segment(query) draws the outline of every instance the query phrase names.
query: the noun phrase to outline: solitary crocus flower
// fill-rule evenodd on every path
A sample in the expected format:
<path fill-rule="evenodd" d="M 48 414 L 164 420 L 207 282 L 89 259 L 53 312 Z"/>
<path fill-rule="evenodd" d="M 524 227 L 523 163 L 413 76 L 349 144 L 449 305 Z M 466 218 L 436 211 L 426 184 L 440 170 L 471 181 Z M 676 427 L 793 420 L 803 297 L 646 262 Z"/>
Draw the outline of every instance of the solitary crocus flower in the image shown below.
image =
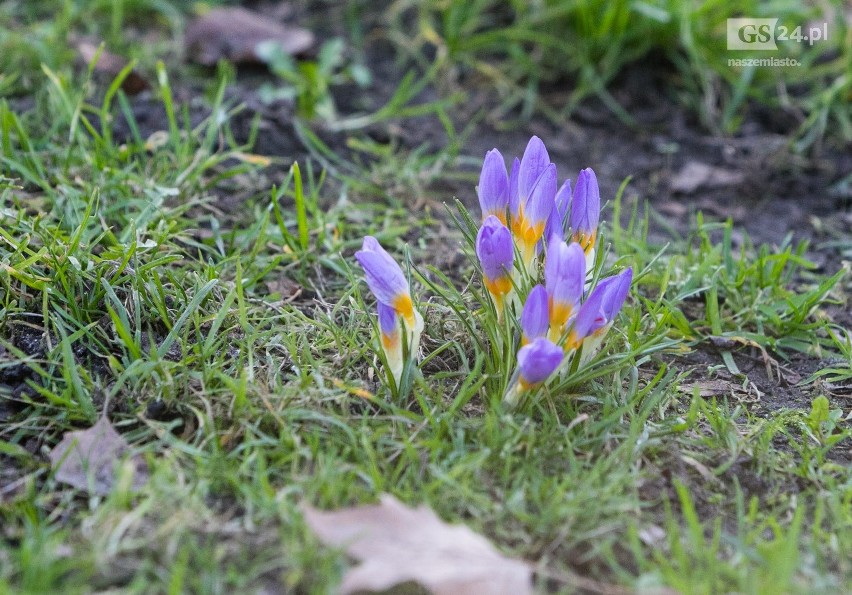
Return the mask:
<path fill-rule="evenodd" d="M 481 172 L 477 189 L 483 220 L 492 215 L 497 217 L 504 226 L 507 221 L 507 211 L 509 204 L 509 182 L 503 157 L 496 148 L 486 153 Z"/>
<path fill-rule="evenodd" d="M 508 228 L 500 222 L 496 216 L 488 216 L 477 234 L 475 249 L 483 271 L 485 285 L 494 300 L 498 313 L 498 317 L 502 317 L 504 297 L 512 291 L 512 272 L 514 252 L 511 234 Z"/>
<path fill-rule="evenodd" d="M 565 238 L 568 215 L 571 202 L 572 192 L 570 179 L 566 179 L 563 184 L 556 193 L 554 208 L 548 221 L 545 232 L 545 238 L 548 242 L 562 240 Z"/>
<path fill-rule="evenodd" d="M 366 280 L 369 287 L 379 301 L 393 308 L 405 321 L 412 329 L 415 325 L 415 313 L 408 283 L 400 267 L 392 257 L 385 251 L 374 237 L 366 236 L 363 241 L 362 249 L 354 254 L 366 275 Z"/>
<path fill-rule="evenodd" d="M 572 239 L 580 244 L 587 256 L 587 269 L 594 261 L 594 253 L 597 237 L 597 231 L 600 214 L 600 192 L 594 171 L 590 167 L 580 171 L 574 191 L 571 207 L 570 218 L 572 233 Z"/>
<path fill-rule="evenodd" d="M 523 394 L 529 390 L 545 382 L 559 367 L 563 359 L 563 350 L 546 338 L 540 337 L 520 349 L 517 355 L 518 367 L 511 383 L 503 399 L 504 403 L 512 407 L 516 405 Z"/>
<path fill-rule="evenodd" d="M 522 332 L 521 345 L 524 346 L 538 338 L 543 337 L 547 334 L 549 324 L 548 305 L 548 295 L 544 286 L 540 285 L 536 285 L 529 293 L 523 307 L 520 319 L 520 324 Z"/>
<path fill-rule="evenodd" d="M 529 271 L 536 253 L 536 246 L 543 236 L 546 224 L 553 210 L 556 191 L 557 177 L 555 165 L 551 163 L 543 170 L 533 186 L 529 196 L 525 199 L 522 190 L 519 196 L 518 209 L 512 220 L 512 229 L 514 238 L 523 259 L 524 264 Z M 524 166 L 523 161 L 521 165 L 519 188 L 522 189 Z"/>
<path fill-rule="evenodd" d="M 408 283 L 402 270 L 395 260 L 385 251 L 374 237 L 368 235 L 364 240 L 360 251 L 356 252 L 355 256 L 365 273 L 367 284 L 379 303 L 379 316 L 382 335 L 382 346 L 385 348 L 385 334 L 392 338 L 391 319 L 395 323 L 401 320 L 405 323 L 406 339 L 411 355 L 416 354 L 424 324 L 422 317 L 414 308 Z M 399 383 L 402 366 L 395 368 L 392 362 L 392 354 L 385 350 L 395 380 Z M 389 310 L 393 310 L 394 316 L 390 316 Z"/>
<path fill-rule="evenodd" d="M 545 281 L 549 301 L 550 339 L 555 342 L 560 339 L 570 318 L 574 316 L 583 294 L 586 271 L 584 252 L 578 243 L 567 244 L 561 240 L 551 242 L 548 250 L 545 265 Z"/>

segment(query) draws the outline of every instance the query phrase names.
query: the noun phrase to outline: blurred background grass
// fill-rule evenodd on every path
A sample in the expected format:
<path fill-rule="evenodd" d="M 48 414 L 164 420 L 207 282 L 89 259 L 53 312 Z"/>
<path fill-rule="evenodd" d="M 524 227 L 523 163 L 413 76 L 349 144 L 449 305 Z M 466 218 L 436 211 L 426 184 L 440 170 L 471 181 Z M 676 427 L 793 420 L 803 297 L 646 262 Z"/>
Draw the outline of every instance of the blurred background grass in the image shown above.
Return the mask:
<path fill-rule="evenodd" d="M 675 0 L 577 0 L 502 1 L 400 0 L 391 13 L 392 31 L 407 32 L 395 38 L 414 61 L 429 53 L 423 46 L 434 45 L 448 72 L 458 75 L 471 70 L 488 79 L 499 92 L 506 114 L 519 108 L 526 117 L 537 111 L 556 119 L 569 117 L 582 100 L 597 98 L 626 124 L 633 124 L 632 118 L 612 96 L 609 89 L 618 78 L 631 68 L 657 69 L 668 73 L 669 91 L 693 111 L 708 131 L 720 134 L 736 133 L 749 100 L 793 114 L 799 125 L 793 132 L 803 150 L 828 133 L 848 143 L 852 136 L 849 107 L 852 46 L 848 24 L 848 8 L 842 0 L 814 3 L 782 0 L 770 2 L 748 0 L 744 2 Z M 777 19 L 791 31 L 798 26 L 828 23 L 829 39 L 812 44 L 780 42 L 778 51 L 740 52 L 726 50 L 726 19 L 745 16 Z M 783 68 L 739 68 L 727 65 L 730 57 L 788 57 L 798 59 L 802 66 Z M 541 89 L 556 84 L 565 92 L 543 100 Z"/>
<path fill-rule="evenodd" d="M 616 100 L 610 90 L 627 71 L 637 68 L 664 74 L 667 91 L 693 112 L 703 128 L 714 134 L 736 134 L 750 105 L 758 105 L 784 112 L 786 127 L 798 150 L 806 150 L 827 138 L 841 144 L 852 142 L 852 120 L 849 107 L 852 90 L 852 37 L 849 30 L 850 11 L 844 0 L 823 0 L 816 2 L 747 0 L 743 2 L 678 0 L 469 0 L 399 0 L 389 3 L 358 2 L 293 2 L 295 12 L 302 14 L 342 14 L 353 41 L 363 37 L 363 22 L 375 22 L 400 51 L 400 58 L 427 67 L 437 60 L 448 82 L 457 86 L 488 84 L 499 96 L 498 113 L 508 121 L 543 114 L 554 120 L 568 119 L 585 100 L 600 101 L 627 126 L 635 125 L 630 113 Z M 179 38 L 186 16 L 225 3 L 151 0 L 16 0 L 0 4 L 0 73 L 0 95 L 30 94 L 41 81 L 41 63 L 56 71 L 72 63 L 74 56 L 66 41 L 71 32 L 98 35 L 112 51 L 126 50 L 140 39 L 125 35 L 128 27 L 159 25 Z M 780 42 L 777 52 L 734 52 L 726 50 L 726 19 L 741 16 L 775 18 L 788 29 L 827 23 L 828 39 L 813 43 Z M 801 62 L 799 67 L 729 67 L 729 57 L 791 57 Z M 131 53 L 143 60 L 150 47 Z"/>

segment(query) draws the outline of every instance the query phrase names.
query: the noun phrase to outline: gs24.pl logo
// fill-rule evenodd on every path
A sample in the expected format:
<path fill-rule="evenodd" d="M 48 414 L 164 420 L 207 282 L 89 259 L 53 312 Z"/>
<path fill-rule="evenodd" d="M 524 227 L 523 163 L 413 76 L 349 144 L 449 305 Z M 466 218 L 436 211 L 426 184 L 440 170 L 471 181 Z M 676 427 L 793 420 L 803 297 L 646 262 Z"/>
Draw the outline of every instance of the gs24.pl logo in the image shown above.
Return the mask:
<path fill-rule="evenodd" d="M 814 44 L 815 42 L 828 39 L 828 23 L 817 24 L 804 28 L 800 25 L 792 29 L 782 25 L 778 25 L 779 18 L 733 18 L 727 20 L 727 50 L 778 50 L 776 41 Z"/>

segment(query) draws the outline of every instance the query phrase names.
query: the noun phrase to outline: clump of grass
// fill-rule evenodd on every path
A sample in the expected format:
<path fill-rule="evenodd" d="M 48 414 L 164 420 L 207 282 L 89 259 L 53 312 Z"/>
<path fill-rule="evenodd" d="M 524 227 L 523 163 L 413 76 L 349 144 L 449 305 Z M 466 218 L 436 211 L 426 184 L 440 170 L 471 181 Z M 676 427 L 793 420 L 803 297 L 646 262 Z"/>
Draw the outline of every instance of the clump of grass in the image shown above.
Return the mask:
<path fill-rule="evenodd" d="M 678 76 L 672 78 L 680 100 L 697 114 L 705 126 L 716 133 L 736 133 L 749 100 L 798 115 L 800 125 L 794 134 L 797 148 L 803 151 L 827 136 L 846 143 L 852 136 L 852 123 L 842 105 L 851 85 L 846 66 L 851 60 L 842 2 L 835 0 L 823 9 L 791 1 L 764 5 L 755 1 L 733 5 L 717 1 L 699 5 L 681 0 L 662 0 L 655 2 L 603 1 L 575 3 L 558 0 L 501 3 L 488 0 L 461 4 L 437 0 L 415 3 L 397 2 L 389 13 L 398 44 L 413 61 L 421 60 L 425 46 L 437 46 L 438 61 L 451 73 L 475 71 L 494 87 L 502 99 L 496 118 L 503 119 L 518 108 L 526 118 L 537 109 L 557 120 L 570 115 L 585 98 L 595 97 L 628 126 L 634 121 L 609 91 L 612 81 L 650 55 L 673 64 Z M 790 30 L 816 21 L 828 23 L 829 39 L 819 43 L 780 43 L 778 52 L 760 52 L 761 56 L 793 57 L 803 65 L 795 68 L 740 68 L 728 65 L 728 59 L 743 54 L 726 50 L 726 19 L 742 16 L 776 18 Z M 562 100 L 555 104 L 543 99 L 538 92 L 543 84 L 570 82 L 570 92 L 561 94 Z"/>

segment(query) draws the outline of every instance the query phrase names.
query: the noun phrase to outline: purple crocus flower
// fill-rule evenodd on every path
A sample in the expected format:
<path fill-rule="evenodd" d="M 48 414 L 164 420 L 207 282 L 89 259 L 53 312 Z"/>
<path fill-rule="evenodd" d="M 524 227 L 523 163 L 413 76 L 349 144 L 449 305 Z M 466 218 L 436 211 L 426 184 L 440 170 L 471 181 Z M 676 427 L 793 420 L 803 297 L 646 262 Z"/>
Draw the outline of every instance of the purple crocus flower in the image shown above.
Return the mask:
<path fill-rule="evenodd" d="M 592 332 L 603 334 L 612 323 L 620 310 L 628 294 L 632 281 L 632 267 L 629 267 L 617 275 L 601 280 L 595 288 L 596 291 L 601 293 L 600 319 L 595 322 Z"/>
<path fill-rule="evenodd" d="M 538 178 L 551 163 L 549 155 L 543 142 L 539 137 L 533 135 L 528 142 L 521 160 L 518 177 L 518 183 L 519 195 L 522 203 L 528 200 L 532 194 L 533 190 L 537 183 Z"/>
<path fill-rule="evenodd" d="M 512 277 L 514 250 L 510 230 L 495 216 L 491 215 L 486 218 L 477 235 L 475 249 L 484 273 L 484 284 L 495 301 L 499 313 L 502 312 L 503 299 L 512 289 Z"/>
<path fill-rule="evenodd" d="M 554 238 L 561 241 L 565 236 L 568 216 L 572 195 L 571 180 L 567 178 L 556 194 L 554 208 L 547 223 L 545 233 L 545 238 L 548 242 L 555 241 Z"/>
<path fill-rule="evenodd" d="M 585 254 L 579 244 L 575 243 L 568 244 L 562 239 L 551 243 L 548 249 L 545 265 L 545 280 L 547 292 L 549 299 L 549 315 L 551 340 L 558 340 L 561 336 L 569 319 L 576 314 L 577 308 L 583 295 L 586 272 Z"/>
<path fill-rule="evenodd" d="M 385 251 L 374 237 L 366 236 L 363 241 L 362 249 L 356 253 L 355 257 L 365 272 L 367 284 L 379 302 L 390 307 L 404 319 L 409 328 L 413 328 L 416 324 L 414 309 L 408 282 L 400 267 L 394 259 Z"/>
<path fill-rule="evenodd" d="M 589 300 L 595 297 L 599 303 L 597 316 L 590 317 L 591 323 L 587 331 L 585 321 L 575 337 L 580 337 L 583 347 L 581 366 L 590 359 L 599 349 L 605 335 L 611 327 L 627 296 L 632 280 L 632 269 L 628 268 L 620 274 L 600 281 L 591 294 Z M 580 336 L 582 331 L 585 336 Z"/>
<path fill-rule="evenodd" d="M 509 182 L 503 157 L 496 148 L 487 152 L 483 164 L 477 189 L 483 220 L 492 215 L 497 217 L 504 226 L 507 221 L 507 209 L 509 205 Z"/>
<path fill-rule="evenodd" d="M 554 371 L 559 367 L 564 355 L 562 349 L 547 339 L 540 337 L 520 349 L 517 356 L 518 362 L 518 388 L 522 391 L 527 390 L 547 380 Z"/>
<path fill-rule="evenodd" d="M 594 171 L 590 167 L 580 171 L 574 190 L 570 213 L 570 223 L 574 241 L 579 243 L 588 256 L 595 247 L 600 214 L 600 192 Z"/>
<path fill-rule="evenodd" d="M 402 319 L 405 323 L 405 341 L 412 356 L 417 353 L 420 337 L 424 324 L 422 316 L 415 310 L 410 292 L 409 285 L 400 267 L 392 257 L 385 251 L 374 237 L 368 235 L 364 240 L 360 251 L 356 252 L 355 256 L 365 273 L 367 284 L 377 298 L 381 346 L 385 354 L 389 370 L 399 387 L 404 366 L 403 347 L 400 335 Z"/>
<path fill-rule="evenodd" d="M 554 201 L 557 188 L 557 175 L 555 165 L 551 163 L 546 166 L 533 185 L 529 195 L 525 198 L 523 193 L 524 173 L 524 164 L 522 160 L 520 171 L 519 186 L 519 201 L 517 213 L 512 219 L 512 230 L 515 241 L 522 255 L 525 266 L 530 267 L 536 252 L 536 245 L 543 236 L 547 222 L 550 217 L 554 207 Z"/>
<path fill-rule="evenodd" d="M 529 293 L 523 307 L 520 319 L 520 324 L 522 332 L 521 343 L 522 346 L 527 344 L 538 338 L 543 337 L 547 334 L 549 324 L 548 305 L 548 295 L 547 291 L 543 285 L 536 285 Z"/>
<path fill-rule="evenodd" d="M 564 347 L 566 353 L 578 349 L 585 339 L 592 333 L 603 325 L 605 320 L 601 310 L 604 293 L 599 286 L 594 288 L 588 297 L 582 304 L 573 320 Z"/>

